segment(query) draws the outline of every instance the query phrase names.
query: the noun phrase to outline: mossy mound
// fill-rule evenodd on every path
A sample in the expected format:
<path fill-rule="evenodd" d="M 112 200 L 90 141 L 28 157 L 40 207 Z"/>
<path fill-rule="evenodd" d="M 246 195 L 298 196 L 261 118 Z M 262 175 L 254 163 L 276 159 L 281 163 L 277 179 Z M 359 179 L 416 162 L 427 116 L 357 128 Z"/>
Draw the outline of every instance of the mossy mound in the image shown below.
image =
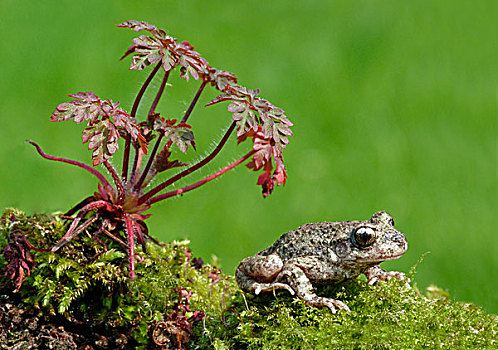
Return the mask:
<path fill-rule="evenodd" d="M 13 283 L 6 277 L 0 278 L 0 295 L 9 310 L 3 310 L 5 323 L 0 321 L 0 348 L 7 348 L 24 342 L 28 348 L 51 348 L 57 343 L 54 339 L 42 338 L 31 344 L 38 331 L 50 329 L 63 340 L 60 345 L 64 348 L 87 345 L 87 349 L 152 348 L 159 347 L 183 348 L 188 344 L 208 347 L 215 339 L 220 326 L 221 316 L 236 289 L 236 285 L 231 277 L 223 275 L 219 269 L 192 257 L 187 242 L 173 242 L 162 247 L 149 242 L 146 253 L 137 247 L 136 279 L 130 280 L 126 253 L 116 242 L 105 237 L 99 237 L 106 247 L 91 237 L 89 230 L 72 240 L 56 253 L 31 251 L 36 264 L 24 281 L 18 293 L 13 293 Z M 19 210 L 8 210 L 2 217 L 0 225 L 0 249 L 4 248 L 12 238 L 8 236 L 22 233 L 30 244 L 38 248 L 48 248 L 54 245 L 67 229 L 67 224 L 60 216 L 36 215 L 27 217 Z M 26 321 L 12 314 L 27 315 L 34 329 L 26 333 Z M 0 255 L 0 269 L 8 264 Z"/>
<path fill-rule="evenodd" d="M 162 247 L 149 242 L 146 253 L 138 249 L 137 279 L 129 280 L 126 253 L 113 240 L 101 238 L 107 249 L 91 237 L 90 230 L 65 246 L 57 253 L 31 251 L 36 263 L 17 294 L 13 292 L 14 284 L 6 277 L 0 278 L 0 349 L 72 348 L 99 349 L 172 348 L 217 349 L 428 349 L 436 348 L 461 349 L 489 349 L 498 347 L 498 317 L 487 314 L 477 306 L 452 301 L 435 286 L 424 296 L 415 289 L 408 289 L 397 279 L 371 287 L 361 278 L 336 286 L 319 288 L 318 294 L 343 300 L 353 312 L 332 314 L 328 308 L 311 308 L 282 290 L 259 297 L 240 293 L 232 276 L 222 274 L 217 268 L 192 257 L 187 242 L 173 242 Z M 10 235 L 22 232 L 33 246 L 47 249 L 61 238 L 68 225 L 59 216 L 38 215 L 27 217 L 20 211 L 8 210 L 2 217 L 0 225 L 0 249 L 8 244 Z M 0 255 L 0 268 L 8 264 Z"/>

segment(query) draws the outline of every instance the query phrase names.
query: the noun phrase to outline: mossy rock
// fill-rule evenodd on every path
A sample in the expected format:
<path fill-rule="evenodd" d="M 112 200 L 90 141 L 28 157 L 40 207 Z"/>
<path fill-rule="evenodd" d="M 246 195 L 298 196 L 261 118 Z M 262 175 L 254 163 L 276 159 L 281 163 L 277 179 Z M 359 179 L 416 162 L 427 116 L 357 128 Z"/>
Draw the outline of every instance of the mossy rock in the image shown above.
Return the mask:
<path fill-rule="evenodd" d="M 130 280 L 126 254 L 117 243 L 103 236 L 99 242 L 91 237 L 90 229 L 56 253 L 31 251 L 36 263 L 17 294 L 13 292 L 14 285 L 8 277 L 0 277 L 0 349 L 32 349 L 43 348 L 76 349 L 146 349 L 150 348 L 235 349 L 429 349 L 437 348 L 458 349 L 493 349 L 498 347 L 498 316 L 490 315 L 475 305 L 451 301 L 446 294 L 435 286 L 422 296 L 416 288 L 409 289 L 400 281 L 394 279 L 371 287 L 361 278 L 337 286 L 319 287 L 318 294 L 341 299 L 351 308 L 351 313 L 341 312 L 334 314 L 327 308 L 310 308 L 284 290 L 258 297 L 243 294 L 237 287 L 232 276 L 223 274 L 214 266 L 193 258 L 187 242 L 173 242 L 163 246 L 147 243 L 147 253 L 137 247 L 136 279 Z M 9 243 L 9 235 L 22 232 L 34 247 L 49 248 L 61 238 L 67 229 L 67 222 L 58 215 L 36 215 L 28 217 L 18 210 L 10 209 L 3 214 L 0 226 L 0 249 Z M 8 264 L 0 255 L 0 268 Z"/>

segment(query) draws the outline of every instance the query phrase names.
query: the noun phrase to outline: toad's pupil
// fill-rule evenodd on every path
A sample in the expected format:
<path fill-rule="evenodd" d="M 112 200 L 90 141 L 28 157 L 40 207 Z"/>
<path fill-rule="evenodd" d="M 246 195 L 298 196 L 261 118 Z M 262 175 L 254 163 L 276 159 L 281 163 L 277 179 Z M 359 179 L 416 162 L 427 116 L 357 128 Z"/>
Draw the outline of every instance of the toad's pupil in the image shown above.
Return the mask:
<path fill-rule="evenodd" d="M 363 227 L 358 229 L 355 233 L 354 238 L 357 244 L 361 246 L 362 247 L 366 247 L 370 245 L 374 242 L 375 238 L 375 232 L 370 228 L 365 228 Z"/>

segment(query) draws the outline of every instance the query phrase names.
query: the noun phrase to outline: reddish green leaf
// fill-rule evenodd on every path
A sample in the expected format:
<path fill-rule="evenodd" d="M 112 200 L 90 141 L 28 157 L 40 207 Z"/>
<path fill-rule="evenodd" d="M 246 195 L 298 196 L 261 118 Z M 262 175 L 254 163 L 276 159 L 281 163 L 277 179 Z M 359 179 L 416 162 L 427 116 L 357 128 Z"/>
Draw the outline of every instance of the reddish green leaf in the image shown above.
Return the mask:
<path fill-rule="evenodd" d="M 163 148 L 163 149 L 158 156 L 154 159 L 154 163 L 153 166 L 155 170 L 157 173 L 162 172 L 169 169 L 177 167 L 182 167 L 188 165 L 188 164 L 181 162 L 177 160 L 169 160 L 171 153 L 168 148 Z"/>
<path fill-rule="evenodd" d="M 209 67 L 209 66 L 206 60 L 200 56 L 198 52 L 194 51 L 194 47 L 185 41 L 177 45 L 174 50 L 178 58 L 178 61 L 181 66 L 181 77 L 189 82 L 189 75 L 193 77 L 195 80 L 199 80 L 199 75 L 206 71 Z"/>
<path fill-rule="evenodd" d="M 154 121 L 154 129 L 162 133 L 164 138 L 171 141 L 178 147 L 181 152 L 186 153 L 190 144 L 195 150 L 195 144 L 194 135 L 191 130 L 191 126 L 187 124 L 181 124 L 175 125 L 176 121 L 171 119 L 166 119 L 159 117 Z"/>
<path fill-rule="evenodd" d="M 103 101 L 92 92 L 79 92 L 69 96 L 77 99 L 70 102 L 60 104 L 51 116 L 51 121 L 66 121 L 73 118 L 76 123 L 87 121 L 87 127 L 83 132 L 82 139 L 84 143 L 89 142 L 89 149 L 93 150 L 93 164 L 97 165 L 108 159 L 116 152 L 119 147 L 118 143 L 119 135 L 130 136 L 131 140 L 139 143 L 144 153 L 147 153 L 147 142 L 141 133 L 136 120 L 129 115 L 123 110 L 119 108 L 119 103 L 115 103 L 109 100 Z"/>
<path fill-rule="evenodd" d="M 57 122 L 70 120 L 72 117 L 77 124 L 86 121 L 93 121 L 97 120 L 101 110 L 99 105 L 100 101 L 96 95 L 92 92 L 77 92 L 79 93 L 69 96 L 77 99 L 70 102 L 61 103 L 51 115 L 51 121 Z"/>
<path fill-rule="evenodd" d="M 129 20 L 115 26 L 122 28 L 130 28 L 134 30 L 136 32 L 144 30 L 148 31 L 156 37 L 156 38 L 161 39 L 166 38 L 167 36 L 166 32 L 163 30 L 158 28 L 154 25 L 150 24 L 146 22 L 133 20 Z"/>
<path fill-rule="evenodd" d="M 217 68 L 208 67 L 208 76 L 204 79 L 210 81 L 211 85 L 215 87 L 219 90 L 225 92 L 227 88 L 237 84 L 237 80 L 236 76 L 232 73 L 226 71 L 215 69 Z"/>
<path fill-rule="evenodd" d="M 258 178 L 257 184 L 262 186 L 262 191 L 264 198 L 271 194 L 276 184 L 277 185 L 284 185 L 286 181 L 287 176 L 281 152 L 280 145 L 273 142 L 271 138 L 265 137 L 262 127 L 259 127 L 258 131 L 249 133 L 242 138 L 243 140 L 249 137 L 253 137 L 253 150 L 256 151 L 252 157 L 252 161 L 247 164 L 247 167 L 256 171 L 263 169 L 263 173 Z"/>

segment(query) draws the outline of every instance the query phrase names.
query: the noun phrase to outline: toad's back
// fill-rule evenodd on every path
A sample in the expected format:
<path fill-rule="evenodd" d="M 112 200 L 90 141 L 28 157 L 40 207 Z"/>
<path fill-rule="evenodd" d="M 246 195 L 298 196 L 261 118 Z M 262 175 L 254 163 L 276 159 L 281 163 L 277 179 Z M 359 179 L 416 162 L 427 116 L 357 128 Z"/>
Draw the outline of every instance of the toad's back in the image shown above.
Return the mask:
<path fill-rule="evenodd" d="M 334 251 L 338 238 L 342 238 L 348 235 L 360 222 L 358 221 L 348 221 L 346 222 L 325 222 L 306 224 L 284 234 L 273 244 L 258 254 L 265 256 L 272 254 L 278 254 L 283 260 L 305 256 L 330 256 L 330 250 Z"/>

